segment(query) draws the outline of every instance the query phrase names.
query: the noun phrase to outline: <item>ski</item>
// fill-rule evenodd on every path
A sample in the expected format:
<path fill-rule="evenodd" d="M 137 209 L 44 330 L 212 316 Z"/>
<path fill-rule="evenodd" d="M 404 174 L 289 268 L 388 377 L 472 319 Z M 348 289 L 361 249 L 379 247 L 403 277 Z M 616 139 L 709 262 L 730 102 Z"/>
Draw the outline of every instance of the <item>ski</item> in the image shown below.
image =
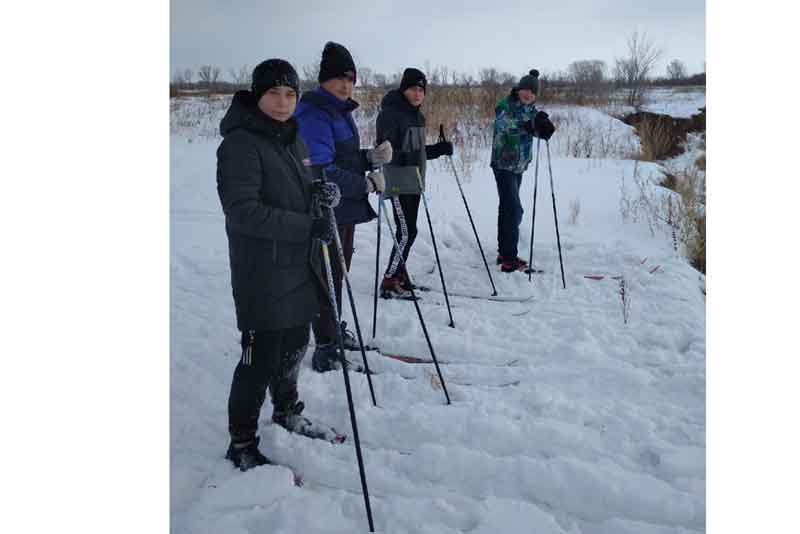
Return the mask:
<path fill-rule="evenodd" d="M 418 291 L 427 292 L 431 291 L 432 289 L 430 286 L 416 285 L 413 287 L 414 291 Z"/>
<path fill-rule="evenodd" d="M 339 432 L 334 428 L 321 424 L 301 415 L 292 416 L 292 420 L 288 422 L 286 426 L 274 423 L 290 432 L 314 439 L 324 440 L 334 444 L 340 444 L 346 441 L 347 436 Z"/>
<path fill-rule="evenodd" d="M 499 388 L 514 387 L 520 385 L 521 380 L 515 380 L 501 383 L 497 384 L 485 384 L 463 381 L 457 381 L 450 378 L 447 380 L 451 383 L 464 386 L 486 387 L 491 388 Z"/>
<path fill-rule="evenodd" d="M 206 489 L 216 489 L 229 483 L 230 477 L 241 471 L 226 460 L 213 468 L 212 472 L 208 474 L 204 481 L 199 486 Z M 289 470 L 292 475 L 293 483 L 296 487 L 302 487 L 304 482 L 303 475 L 291 466 L 268 459 L 266 466 L 278 467 Z M 251 469 L 258 469 L 265 466 L 257 466 Z"/>
<path fill-rule="evenodd" d="M 384 357 L 410 364 L 430 364 L 434 363 L 432 359 L 417 356 L 379 351 L 376 352 Z M 459 362 L 439 360 L 439 364 L 446 365 L 469 365 L 473 362 Z M 500 363 L 495 365 L 503 367 L 508 366 L 513 366 L 520 361 L 518 357 L 507 362 Z"/>
<path fill-rule="evenodd" d="M 448 290 L 448 295 L 457 297 L 474 299 L 479 300 L 485 300 L 497 302 L 527 302 L 533 299 L 533 295 L 520 296 L 502 295 L 498 295 L 494 296 L 490 295 L 481 295 L 473 293 Z M 439 291 L 435 289 L 430 290 L 438 293 Z"/>
<path fill-rule="evenodd" d="M 544 274 L 545 272 L 546 271 L 539 269 L 535 269 L 527 268 L 522 271 L 526 274 Z"/>
<path fill-rule="evenodd" d="M 618 281 L 622 279 L 622 275 L 604 275 L 590 274 L 586 274 L 582 277 L 592 280 L 599 281 L 606 279 L 616 280 Z M 659 264 L 652 267 L 647 268 L 649 274 L 654 274 L 661 269 L 661 265 Z M 640 262 L 640 265 L 644 265 L 647 261 L 648 257 L 644 257 Z"/>

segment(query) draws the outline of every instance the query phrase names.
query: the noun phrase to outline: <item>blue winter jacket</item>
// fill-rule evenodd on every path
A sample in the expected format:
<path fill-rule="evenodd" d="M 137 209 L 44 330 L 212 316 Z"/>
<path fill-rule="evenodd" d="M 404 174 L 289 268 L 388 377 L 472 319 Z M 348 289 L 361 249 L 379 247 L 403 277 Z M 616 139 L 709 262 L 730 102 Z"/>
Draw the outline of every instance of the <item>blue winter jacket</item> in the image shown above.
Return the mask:
<path fill-rule="evenodd" d="M 351 112 L 358 107 L 358 103 L 351 99 L 343 102 L 322 88 L 313 91 L 304 93 L 295 111 L 294 115 L 299 125 L 299 134 L 308 146 L 313 171 L 318 176 L 323 168 L 326 172 L 326 178 L 338 184 L 343 198 L 335 211 L 338 225 L 356 224 L 370 221 L 377 216 L 367 200 L 365 172 L 370 169 L 365 150 L 360 150 L 360 138 Z"/>

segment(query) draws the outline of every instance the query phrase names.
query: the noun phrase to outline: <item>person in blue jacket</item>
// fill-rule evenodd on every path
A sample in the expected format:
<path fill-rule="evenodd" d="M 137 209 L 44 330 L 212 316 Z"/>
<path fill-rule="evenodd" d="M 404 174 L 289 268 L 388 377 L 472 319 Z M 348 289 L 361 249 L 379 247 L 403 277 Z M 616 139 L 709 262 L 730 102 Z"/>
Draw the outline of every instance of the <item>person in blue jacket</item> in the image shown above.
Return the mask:
<path fill-rule="evenodd" d="M 351 113 L 359 106 L 352 98 L 356 75 L 355 64 L 349 51 L 340 44 L 328 41 L 323 49 L 318 79 L 320 86 L 315 90 L 304 93 L 295 111 L 300 135 L 308 147 L 313 172 L 318 176 L 324 171 L 327 179 L 337 184 L 341 192 L 341 202 L 334 210 L 348 272 L 352 256 L 355 225 L 373 220 L 377 216 L 367 200 L 369 192 L 383 193 L 385 181 L 380 167 L 392 159 L 392 145 L 387 141 L 371 149 L 361 149 L 359 133 Z M 316 342 L 316 348 L 312 358 L 312 368 L 320 373 L 337 368 L 336 341 L 336 327 L 328 299 L 321 299 L 320 312 L 312 324 Z M 338 253 L 332 245 L 332 267 L 337 306 L 341 312 L 341 290 L 343 274 L 337 261 Z M 352 334 L 346 331 L 345 348 L 356 349 L 358 345 Z"/>

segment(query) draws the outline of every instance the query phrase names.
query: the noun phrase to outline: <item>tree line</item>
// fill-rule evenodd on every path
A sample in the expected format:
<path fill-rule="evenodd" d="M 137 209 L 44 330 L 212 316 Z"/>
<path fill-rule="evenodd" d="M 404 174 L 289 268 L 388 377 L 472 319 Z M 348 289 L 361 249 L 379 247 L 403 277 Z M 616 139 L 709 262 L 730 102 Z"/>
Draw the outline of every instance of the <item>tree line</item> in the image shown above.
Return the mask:
<path fill-rule="evenodd" d="M 689 75 L 685 63 L 678 59 L 671 60 L 666 66 L 666 76 L 654 76 L 655 69 L 665 52 L 643 33 L 634 32 L 628 39 L 626 53 L 615 59 L 612 66 L 602 60 L 596 59 L 575 60 L 565 70 L 553 72 L 543 72 L 540 77 L 545 91 L 550 90 L 585 98 L 606 98 L 610 92 L 621 88 L 627 90 L 626 100 L 632 105 L 640 103 L 642 90 L 648 86 L 705 85 L 705 72 Z M 178 69 L 172 75 L 171 90 L 229 93 L 249 87 L 252 66 L 247 65 L 228 70 L 224 79 L 220 66 L 204 65 L 197 69 Z M 485 88 L 511 87 L 519 80 L 514 74 L 491 67 L 480 68 L 477 74 L 450 68 L 444 65 L 431 66 L 427 61 L 424 67 L 430 85 L 442 87 Z M 388 88 L 398 86 L 402 77 L 402 70 L 389 74 L 379 72 L 367 66 L 358 68 L 358 88 Z M 318 63 L 300 67 L 301 90 L 305 91 L 317 87 Z"/>

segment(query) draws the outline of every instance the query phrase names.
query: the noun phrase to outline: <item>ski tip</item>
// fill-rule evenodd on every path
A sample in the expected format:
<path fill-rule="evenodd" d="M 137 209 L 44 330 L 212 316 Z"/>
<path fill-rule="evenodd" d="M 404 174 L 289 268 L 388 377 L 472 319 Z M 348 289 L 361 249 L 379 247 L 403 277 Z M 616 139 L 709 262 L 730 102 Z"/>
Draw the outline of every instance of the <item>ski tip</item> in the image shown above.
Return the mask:
<path fill-rule="evenodd" d="M 524 269 L 520 269 L 526 274 L 543 274 L 545 270 L 526 268 Z"/>
<path fill-rule="evenodd" d="M 341 434 L 337 434 L 332 440 L 332 443 L 339 444 L 343 444 L 346 440 L 346 435 Z"/>

